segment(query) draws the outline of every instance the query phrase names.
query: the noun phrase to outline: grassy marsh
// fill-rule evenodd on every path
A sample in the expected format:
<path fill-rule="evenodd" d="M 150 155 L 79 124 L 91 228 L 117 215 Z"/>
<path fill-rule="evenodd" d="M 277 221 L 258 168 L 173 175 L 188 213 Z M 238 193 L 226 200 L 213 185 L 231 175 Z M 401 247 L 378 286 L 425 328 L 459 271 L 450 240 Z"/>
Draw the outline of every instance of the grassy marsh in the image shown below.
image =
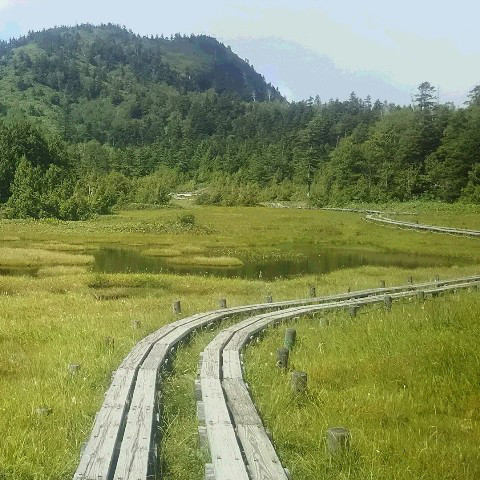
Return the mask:
<path fill-rule="evenodd" d="M 457 257 L 480 263 L 480 252 L 477 239 L 453 237 L 392 229 L 366 222 L 360 214 L 317 210 L 275 209 L 263 207 L 207 207 L 191 206 L 151 211 L 121 211 L 114 215 L 78 222 L 15 220 L 0 220 L 0 236 L 19 237 L 18 246 L 27 247 L 32 244 L 57 242 L 88 247 L 102 245 L 126 245 L 133 244 L 150 249 L 172 249 L 187 254 L 200 254 L 209 249 L 214 249 L 218 254 L 242 258 L 254 256 L 295 256 L 304 246 L 370 249 L 379 251 L 402 252 Z M 475 228 L 480 217 L 477 213 L 442 212 L 434 212 L 428 221 L 438 223 L 438 215 L 449 221 L 464 217 L 469 219 L 468 227 Z M 181 228 L 170 231 L 164 227 L 174 223 L 179 214 L 186 211 L 194 213 L 199 229 Z"/>
<path fill-rule="evenodd" d="M 38 268 L 37 277 L 0 276 L 0 432 L 7 432 L 0 443 L 0 479 L 53 480 L 70 477 L 75 468 L 81 445 L 89 435 L 93 418 L 101 403 L 112 372 L 137 341 L 160 326 L 173 320 L 171 302 L 180 298 L 184 316 L 217 308 L 219 298 L 227 298 L 229 306 L 261 301 L 271 293 L 275 300 L 305 297 L 311 284 L 316 285 L 319 294 L 378 286 L 380 278 L 386 280 L 388 285 L 404 283 L 408 274 L 413 274 L 415 281 L 429 280 L 437 273 L 443 278 L 460 276 L 480 272 L 480 244 L 476 240 L 393 230 L 369 224 L 358 215 L 335 212 L 257 208 L 190 207 L 197 224 L 206 227 L 197 229 L 165 229 L 187 208 L 149 211 L 125 211 L 115 215 L 82 222 L 0 220 L 0 237 L 5 240 L 0 249 L 0 259 L 13 268 L 28 265 Z M 281 280 L 267 281 L 159 274 L 105 274 L 90 272 L 92 257 L 83 254 L 77 247 L 90 251 L 92 247 L 130 244 L 147 249 L 176 249 L 184 255 L 199 256 L 212 249 L 227 257 L 278 257 L 299 255 L 305 245 L 436 254 L 452 259 L 461 258 L 463 266 L 421 268 L 411 271 L 396 267 L 367 267 L 339 270 L 323 275 L 313 275 Z M 176 480 L 190 470 L 190 457 L 198 465 L 198 454 L 190 437 L 197 434 L 182 426 L 170 429 L 169 445 L 185 445 L 189 452 L 184 459 L 166 454 L 168 469 Z M 189 355 L 186 347 L 177 354 L 178 366 L 190 361 L 189 366 L 176 368 L 175 372 L 192 371 L 196 365 L 196 353 Z M 72 376 L 68 371 L 68 363 L 81 364 L 79 375 Z M 36 409 L 43 406 L 51 408 L 51 414 L 43 416 L 36 414 Z M 169 381 L 172 389 L 184 381 L 174 375 Z M 199 336 L 192 344 L 197 351 L 205 337 Z M 34 248 L 45 245 L 64 245 L 52 250 Z M 191 416 L 182 420 L 184 426 L 197 422 Z"/>
<path fill-rule="evenodd" d="M 260 411 L 268 428 L 272 430 L 280 457 L 296 478 L 311 480 L 322 478 L 362 479 L 371 478 L 474 479 L 480 476 L 480 430 L 478 373 L 480 364 L 476 339 L 480 336 L 478 313 L 480 309 L 480 296 L 476 291 L 429 300 L 424 305 L 413 302 L 395 303 L 390 314 L 379 307 L 367 309 L 353 320 L 344 312 L 325 314 L 318 318 L 303 318 L 289 325 L 297 328 L 297 342 L 290 356 L 291 368 L 308 372 L 308 393 L 302 398 L 295 398 L 290 391 L 290 375 L 278 371 L 275 366 L 276 349 L 282 346 L 285 326 L 269 330 L 261 342 L 248 347 L 245 354 L 247 378 Z M 325 429 L 342 425 L 350 429 L 352 437 L 352 449 L 344 458 L 331 459 L 325 451 Z"/>
<path fill-rule="evenodd" d="M 2 247 L 0 250 L 0 266 L 7 267 L 35 267 L 61 265 L 89 265 L 94 262 L 94 258 L 89 255 L 80 255 L 40 249 L 38 248 L 18 248 Z"/>

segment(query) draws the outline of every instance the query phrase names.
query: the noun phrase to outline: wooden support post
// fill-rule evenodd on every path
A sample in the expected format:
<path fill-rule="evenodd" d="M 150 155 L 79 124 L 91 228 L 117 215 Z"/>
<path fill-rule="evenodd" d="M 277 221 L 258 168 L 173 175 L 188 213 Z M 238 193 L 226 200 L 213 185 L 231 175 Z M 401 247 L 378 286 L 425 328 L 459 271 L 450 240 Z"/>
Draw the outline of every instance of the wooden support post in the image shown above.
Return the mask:
<path fill-rule="evenodd" d="M 87 442 L 83 442 L 81 445 L 80 452 L 80 457 L 81 459 L 83 455 L 87 445 Z"/>
<path fill-rule="evenodd" d="M 205 467 L 205 480 L 215 480 L 215 473 L 213 464 L 206 464 Z"/>
<path fill-rule="evenodd" d="M 425 292 L 421 290 L 419 291 L 417 291 L 417 298 L 418 300 L 423 302 L 425 299 Z"/>
<path fill-rule="evenodd" d="M 202 401 L 202 395 L 201 384 L 200 379 L 196 378 L 194 382 L 195 397 L 197 401 Z"/>
<path fill-rule="evenodd" d="M 52 414 L 53 410 L 52 408 L 45 406 L 43 406 L 35 409 L 35 413 L 39 416 L 47 416 L 51 414 Z"/>
<path fill-rule="evenodd" d="M 349 313 L 352 318 L 356 317 L 359 309 L 360 308 L 359 305 L 351 305 L 349 308 Z"/>
<path fill-rule="evenodd" d="M 176 314 L 180 314 L 181 312 L 181 302 L 179 301 L 174 301 L 173 304 L 173 313 Z"/>
<path fill-rule="evenodd" d="M 288 368 L 289 350 L 286 348 L 281 348 L 277 350 L 277 365 L 279 368 L 286 369 Z"/>
<path fill-rule="evenodd" d="M 266 303 L 273 303 L 273 298 L 272 294 L 269 294 L 266 298 Z"/>
<path fill-rule="evenodd" d="M 132 323 L 132 328 L 135 329 L 139 329 L 141 326 L 141 322 L 138 320 L 133 320 Z"/>
<path fill-rule="evenodd" d="M 435 275 L 435 282 L 439 282 L 440 280 L 440 276 L 439 275 Z"/>
<path fill-rule="evenodd" d="M 321 317 L 319 320 L 319 325 L 322 327 L 328 327 L 330 324 L 330 319 L 326 317 Z"/>
<path fill-rule="evenodd" d="M 197 366 L 197 374 L 200 375 L 202 367 L 203 359 L 203 353 L 202 351 L 199 355 L 199 358 Z"/>
<path fill-rule="evenodd" d="M 391 310 L 392 306 L 392 297 L 390 295 L 386 295 L 384 298 L 384 302 L 386 310 L 389 311 Z"/>
<path fill-rule="evenodd" d="M 199 446 L 201 449 L 208 448 L 208 441 L 207 430 L 205 426 L 201 425 L 198 428 L 198 442 Z"/>
<path fill-rule="evenodd" d="M 307 373 L 302 371 L 293 371 L 291 377 L 291 384 L 292 392 L 296 394 L 299 394 L 305 392 L 307 388 Z"/>
<path fill-rule="evenodd" d="M 413 278 L 412 276 L 408 276 L 407 279 L 407 283 L 409 284 L 413 284 Z"/>
<path fill-rule="evenodd" d="M 78 364 L 69 364 L 68 367 L 69 372 L 73 375 L 75 375 L 79 372 L 80 368 L 80 365 Z"/>
<path fill-rule="evenodd" d="M 351 292 L 351 288 L 350 285 L 347 289 L 347 293 L 350 293 Z"/>
<path fill-rule="evenodd" d="M 197 419 L 199 424 L 201 425 L 205 425 L 205 412 L 204 405 L 202 401 L 197 401 Z"/>
<path fill-rule="evenodd" d="M 114 347 L 115 343 L 114 338 L 107 336 L 108 337 L 104 337 L 103 343 L 104 343 L 105 348 L 110 350 L 114 350 Z"/>
<path fill-rule="evenodd" d="M 219 300 L 219 308 L 227 308 L 227 303 L 226 299 L 223 298 Z"/>
<path fill-rule="evenodd" d="M 284 345 L 288 350 L 292 348 L 295 342 L 296 338 L 296 330 L 294 329 L 286 329 L 285 334 Z"/>
<path fill-rule="evenodd" d="M 350 446 L 350 434 L 348 429 L 341 427 L 334 427 L 328 429 L 326 434 L 327 448 L 328 452 L 333 455 L 343 454 Z"/>
<path fill-rule="evenodd" d="M 310 286 L 309 289 L 309 296 L 312 298 L 316 298 L 316 287 L 314 286 Z"/>
<path fill-rule="evenodd" d="M 386 284 L 385 280 L 380 280 L 379 287 L 381 288 L 385 288 Z"/>
<path fill-rule="evenodd" d="M 155 394 L 154 407 L 158 413 L 162 408 L 162 393 L 161 391 L 157 391 Z"/>

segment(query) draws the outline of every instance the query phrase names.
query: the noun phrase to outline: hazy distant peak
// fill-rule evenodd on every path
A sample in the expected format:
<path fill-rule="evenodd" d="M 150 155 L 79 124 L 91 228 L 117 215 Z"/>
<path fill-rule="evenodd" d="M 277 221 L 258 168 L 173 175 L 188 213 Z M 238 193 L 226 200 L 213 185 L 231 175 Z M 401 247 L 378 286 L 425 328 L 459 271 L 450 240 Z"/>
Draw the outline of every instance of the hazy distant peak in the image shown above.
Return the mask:
<path fill-rule="evenodd" d="M 354 72 L 337 67 L 333 59 L 315 52 L 297 43 L 276 37 L 266 37 L 264 38 L 237 38 L 225 40 L 240 57 L 248 58 L 251 64 L 255 66 L 256 70 L 265 76 L 266 80 L 278 86 L 281 92 L 290 100 L 301 100 L 318 94 L 323 101 L 332 98 L 347 99 L 352 91 L 356 92 L 357 96 L 364 98 L 369 95 L 375 98 L 381 98 L 397 104 L 410 104 L 412 87 L 396 85 L 379 72 L 365 71 Z"/>

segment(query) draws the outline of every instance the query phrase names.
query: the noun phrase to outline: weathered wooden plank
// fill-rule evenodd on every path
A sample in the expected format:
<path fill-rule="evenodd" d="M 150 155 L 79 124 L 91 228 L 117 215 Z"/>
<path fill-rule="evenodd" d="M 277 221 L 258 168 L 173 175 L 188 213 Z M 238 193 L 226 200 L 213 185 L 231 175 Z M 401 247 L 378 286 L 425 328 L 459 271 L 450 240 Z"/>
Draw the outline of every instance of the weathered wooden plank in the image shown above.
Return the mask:
<path fill-rule="evenodd" d="M 133 392 L 135 379 L 140 365 L 158 340 L 182 324 L 191 322 L 206 316 L 206 314 L 199 314 L 163 327 L 139 342 L 122 363 L 120 368 L 114 373 L 112 383 L 106 394 L 104 402 L 96 418 L 92 429 L 92 433 L 85 447 L 78 467 L 74 476 L 75 479 L 91 480 L 108 479 L 112 478 L 116 464 L 117 453 L 122 437 L 130 402 Z"/>
<path fill-rule="evenodd" d="M 74 477 L 77 480 L 97 480 L 101 478 L 108 478 L 113 472 L 116 450 L 121 439 L 120 435 L 121 429 L 128 406 L 125 399 L 129 398 L 129 394 L 136 371 L 129 369 L 120 369 L 114 372 L 112 383 L 106 394 L 104 402 L 95 420 L 91 435 L 87 443 Z"/>
<path fill-rule="evenodd" d="M 265 429 L 261 425 L 241 424 L 236 424 L 237 435 L 241 443 L 247 462 L 247 467 L 253 480 L 289 480 L 271 442 L 266 433 Z"/>
<path fill-rule="evenodd" d="M 231 425 L 231 418 L 228 410 L 220 380 L 212 378 L 201 378 L 203 405 L 205 420 L 208 429 L 209 425 L 218 424 Z"/>
<path fill-rule="evenodd" d="M 246 466 L 243 460 L 234 430 L 232 425 L 212 424 L 207 424 L 207 433 L 212 461 L 214 468 L 216 480 L 249 480 Z"/>
<path fill-rule="evenodd" d="M 241 361 L 238 352 L 234 350 L 224 350 L 222 354 L 223 360 L 223 365 L 222 374 L 224 379 L 235 378 L 242 378 L 243 374 Z"/>
<path fill-rule="evenodd" d="M 262 426 L 262 422 L 244 382 L 241 377 L 236 379 L 232 378 L 224 379 L 222 383 L 230 412 L 236 426 L 241 425 L 258 425 Z"/>
<path fill-rule="evenodd" d="M 114 480 L 130 480 L 146 479 L 152 466 L 152 457 L 154 453 L 154 428 L 156 425 L 156 412 L 155 403 L 157 374 L 155 370 L 150 370 L 140 369 L 136 381 L 135 389 L 127 419 L 125 430 L 115 471 Z"/>
<path fill-rule="evenodd" d="M 153 346 L 149 354 L 143 363 L 141 369 L 152 370 L 157 370 L 163 365 L 167 358 L 171 347 L 169 343 L 162 340 Z"/>
<path fill-rule="evenodd" d="M 149 382 L 147 391 L 144 378 L 154 379 L 158 377 L 160 367 L 164 364 L 172 348 L 195 329 L 215 319 L 215 315 L 203 315 L 185 323 L 167 334 L 152 347 L 139 372 L 132 399 L 132 404 L 128 413 L 125 434 L 120 450 L 114 480 L 136 480 L 146 478 L 155 449 L 152 443 L 148 443 L 148 439 L 152 439 L 152 428 L 155 424 L 157 410 L 155 404 L 157 398 L 155 394 L 156 382 Z"/>
<path fill-rule="evenodd" d="M 205 377 L 201 376 L 202 396 L 209 447 L 214 468 L 216 480 L 235 480 L 239 479 L 248 480 L 248 475 L 236 437 L 226 403 L 221 383 L 219 378 Z"/>

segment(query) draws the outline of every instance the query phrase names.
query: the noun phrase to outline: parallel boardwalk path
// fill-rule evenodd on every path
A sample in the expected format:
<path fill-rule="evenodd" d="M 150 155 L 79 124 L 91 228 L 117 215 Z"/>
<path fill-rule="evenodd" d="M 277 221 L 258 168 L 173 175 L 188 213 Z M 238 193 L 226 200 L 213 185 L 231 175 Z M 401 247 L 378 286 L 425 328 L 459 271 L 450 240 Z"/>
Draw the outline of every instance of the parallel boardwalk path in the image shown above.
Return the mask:
<path fill-rule="evenodd" d="M 267 434 L 244 381 L 240 353 L 250 339 L 270 325 L 303 315 L 324 311 L 376 303 L 385 303 L 385 289 L 378 289 L 376 293 L 362 298 L 333 299 L 317 305 L 301 306 L 254 316 L 222 331 L 204 350 L 200 375 L 202 403 L 212 464 L 208 466 L 208 471 L 213 471 L 215 480 L 251 479 L 256 480 L 288 480 L 287 472 L 283 467 Z M 443 292 L 480 285 L 480 277 L 472 277 L 453 282 L 438 282 L 420 285 L 401 291 L 398 287 L 388 294 L 391 300 L 416 296 L 420 288 L 424 295 L 437 295 Z"/>
<path fill-rule="evenodd" d="M 154 477 L 156 462 L 156 436 L 161 401 L 159 396 L 161 367 L 168 361 L 171 352 L 179 342 L 197 329 L 235 315 L 258 314 L 224 331 L 205 349 L 200 382 L 203 403 L 199 405 L 204 414 L 215 477 L 210 478 L 238 480 L 253 478 L 286 478 L 284 471 L 268 438 L 243 381 L 239 352 L 251 336 L 270 323 L 315 311 L 343 307 L 358 303 L 382 302 L 386 293 L 393 298 L 415 295 L 415 290 L 422 290 L 426 293 L 471 286 L 480 282 L 480 275 L 464 279 L 368 290 L 322 297 L 228 308 L 194 315 L 166 325 L 142 340 L 135 346 L 115 372 L 101 408 L 96 417 L 90 437 L 82 454 L 74 480 L 144 480 Z"/>
<path fill-rule="evenodd" d="M 398 227 L 430 232 L 475 237 L 480 238 L 480 231 L 465 229 L 421 224 L 395 220 L 379 215 L 372 215 L 370 214 L 365 217 L 368 221 L 372 221 Z"/>

